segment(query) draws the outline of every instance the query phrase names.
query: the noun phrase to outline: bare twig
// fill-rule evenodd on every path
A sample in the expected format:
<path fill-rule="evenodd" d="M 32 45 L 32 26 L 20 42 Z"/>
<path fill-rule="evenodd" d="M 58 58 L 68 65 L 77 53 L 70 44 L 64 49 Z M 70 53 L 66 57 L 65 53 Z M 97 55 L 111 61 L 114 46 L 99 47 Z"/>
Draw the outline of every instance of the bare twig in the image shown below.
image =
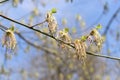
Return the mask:
<path fill-rule="evenodd" d="M 95 54 L 92 52 L 87 52 L 87 54 L 94 56 L 107 58 L 110 59 L 116 60 L 120 60 L 120 58 L 108 56 L 107 55 Z"/>
<path fill-rule="evenodd" d="M 55 40 L 59 42 L 61 42 L 72 47 L 72 48 L 76 48 L 71 44 L 70 44 L 58 39 L 53 36 L 52 36 L 47 33 L 41 31 L 33 28 L 33 27 L 27 25 L 19 22 L 10 18 L 0 14 L 0 16 L 15 23 L 19 24 L 25 27 L 38 32 L 49 37 L 54 39 Z M 120 58 L 113 57 L 99 54 L 95 54 L 91 52 L 86 52 L 87 54 L 95 56 L 100 57 L 111 59 L 116 60 L 120 60 Z M 18 33 L 19 36 L 28 43 L 33 46 L 35 46 L 39 48 L 39 46 L 37 46 L 34 44 L 30 42 L 29 42 Z M 41 47 L 40 46 L 40 48 L 41 48 Z"/>
<path fill-rule="evenodd" d="M 57 52 L 58 53 L 56 50 L 52 50 L 46 47 L 42 47 L 31 42 L 21 35 L 19 32 L 15 31 L 16 34 L 24 41 L 31 46 L 36 48 L 39 49 L 43 50 L 44 51 L 48 54 L 48 53 L 52 53 L 52 55 L 57 56 Z M 8 29 L 8 28 L 0 24 L 0 29 L 4 29 L 4 31 Z M 62 57 L 59 58 L 62 60 L 65 64 L 65 62 L 62 58 Z"/>
<path fill-rule="evenodd" d="M 8 1 L 10 0 L 2 0 L 4 1 L 0 1 L 0 3 L 3 3 Z"/>
<path fill-rule="evenodd" d="M 44 21 L 39 23 L 32 26 L 30 27 L 34 27 L 42 24 L 46 22 L 46 20 Z"/>
<path fill-rule="evenodd" d="M 50 49 L 36 45 L 28 40 L 19 33 L 20 32 L 15 31 L 16 34 L 23 40 L 28 44 L 38 49 L 45 50 L 43 51 L 48 52 L 56 54 L 58 52 L 53 51 L 55 52 L 51 51 L 50 50 Z M 5 30 L 9 29 L 8 28 L 0 24 L 0 29 L 5 31 Z"/>
<path fill-rule="evenodd" d="M 120 10 L 120 6 L 115 12 L 109 21 L 103 34 L 104 35 L 106 35 L 110 27 L 110 26 L 115 18 L 116 18 L 117 15 Z"/>
<path fill-rule="evenodd" d="M 40 33 L 49 37 L 59 42 L 61 42 L 70 46 L 74 48 L 74 46 L 72 44 L 64 42 L 65 41 L 60 40 L 53 36 L 49 34 L 44 32 L 37 29 L 34 29 L 34 28 L 30 26 L 19 22 L 8 17 L 1 14 L 0 15 L 0 16 L 6 19 L 18 24 L 30 29 Z"/>
<path fill-rule="evenodd" d="M 58 52 L 54 51 L 51 51 L 53 50 L 43 47 L 39 46 L 31 42 L 22 36 L 19 32 L 15 32 L 17 35 L 27 43 L 32 46 L 38 49 L 40 49 L 46 52 L 52 53 L 56 54 Z"/>

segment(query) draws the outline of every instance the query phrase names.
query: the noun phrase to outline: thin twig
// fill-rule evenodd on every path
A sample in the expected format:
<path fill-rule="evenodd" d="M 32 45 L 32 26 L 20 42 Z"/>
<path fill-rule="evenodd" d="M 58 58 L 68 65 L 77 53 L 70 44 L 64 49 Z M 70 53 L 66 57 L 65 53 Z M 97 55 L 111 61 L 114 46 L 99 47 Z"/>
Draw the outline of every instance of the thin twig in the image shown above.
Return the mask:
<path fill-rule="evenodd" d="M 120 58 L 108 56 L 107 55 L 95 54 L 92 52 L 87 52 L 87 54 L 94 56 L 107 58 L 110 59 L 116 60 L 120 60 Z"/>
<path fill-rule="evenodd" d="M 56 54 L 58 52 L 52 51 L 50 49 L 43 47 L 37 45 L 31 42 L 24 37 L 17 31 L 15 31 L 15 35 L 16 34 L 23 40 L 28 44 L 34 47 L 45 51 L 46 52 L 48 52 Z M 0 24 L 0 29 L 4 30 L 4 31 L 8 29 L 8 28 Z"/>
<path fill-rule="evenodd" d="M 61 42 L 70 46 L 74 48 L 75 48 L 72 44 L 64 42 L 65 41 L 60 40 L 53 36 L 47 33 L 41 31 L 37 29 L 34 29 L 34 28 L 30 26 L 19 22 L 8 17 L 1 14 L 0 15 L 0 16 L 6 19 L 18 24 L 30 29 L 40 33 L 49 37 L 59 42 Z"/>
<path fill-rule="evenodd" d="M 5 32 L 6 31 L 2 28 L 1 27 L 0 25 L 0 29 Z"/>
<path fill-rule="evenodd" d="M 32 26 L 30 27 L 34 27 L 42 24 L 46 22 L 46 20 L 44 21 L 39 23 Z"/>
<path fill-rule="evenodd" d="M 4 1 L 0 1 L 0 3 L 3 3 L 8 1 L 10 0 L 2 0 Z"/>
<path fill-rule="evenodd" d="M 52 53 L 52 55 L 57 56 L 57 54 L 58 52 L 54 50 L 52 50 L 46 47 L 42 47 L 31 42 L 21 35 L 19 32 L 15 31 L 16 34 L 23 40 L 28 44 L 33 47 L 38 48 L 36 49 L 40 49 L 46 52 L 47 53 Z M 0 29 L 1 27 L 5 29 L 3 30 L 7 30 L 8 28 L 0 24 Z M 61 59 L 64 64 L 65 62 L 62 58 L 61 56 L 60 59 Z"/>
<path fill-rule="evenodd" d="M 15 32 L 17 35 L 27 43 L 32 46 L 38 49 L 40 49 L 46 52 L 54 53 L 57 54 L 54 52 L 50 51 L 50 49 L 47 49 L 47 48 L 36 45 L 33 43 L 24 38 L 19 32 Z"/>
<path fill-rule="evenodd" d="M 103 31 L 103 35 L 106 35 L 110 27 L 110 26 L 117 15 L 120 10 L 120 6 L 115 12 L 109 21 L 104 32 Z"/>
<path fill-rule="evenodd" d="M 54 39 L 55 40 L 59 42 L 61 42 L 72 47 L 72 48 L 76 48 L 71 44 L 70 44 L 58 39 L 53 36 L 52 36 L 47 33 L 41 31 L 33 28 L 33 27 L 27 25 L 19 22 L 10 18 L 0 14 L 0 16 L 15 23 L 19 24 L 25 27 L 38 32 L 49 37 Z M 120 58 L 113 57 L 104 55 L 96 54 L 90 52 L 86 52 L 87 54 L 95 56 L 100 57 L 111 59 L 116 60 L 120 60 Z M 34 44 L 34 45 L 31 43 L 29 41 L 29 44 L 32 44 L 33 46 L 37 46 Z M 23 39 L 25 40 L 24 37 Z M 19 36 L 21 36 L 20 34 Z"/>

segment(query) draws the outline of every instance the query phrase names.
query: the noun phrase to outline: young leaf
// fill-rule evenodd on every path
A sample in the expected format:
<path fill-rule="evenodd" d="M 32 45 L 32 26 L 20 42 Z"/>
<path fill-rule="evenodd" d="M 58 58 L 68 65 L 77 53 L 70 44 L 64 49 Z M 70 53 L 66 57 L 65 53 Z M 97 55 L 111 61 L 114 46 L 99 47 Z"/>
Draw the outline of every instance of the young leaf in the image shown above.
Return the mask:
<path fill-rule="evenodd" d="M 83 41 L 85 41 L 87 38 L 87 36 L 82 36 L 81 39 Z"/>
<path fill-rule="evenodd" d="M 9 29 L 14 32 L 15 28 L 14 30 L 14 26 L 11 26 Z"/>
<path fill-rule="evenodd" d="M 56 13 L 57 12 L 56 8 L 52 8 L 51 11 L 52 13 Z"/>
<path fill-rule="evenodd" d="M 96 29 L 101 29 L 102 28 L 101 24 L 98 24 L 96 27 Z"/>
<path fill-rule="evenodd" d="M 65 33 L 69 32 L 69 28 L 64 28 L 64 32 L 67 32 Z"/>

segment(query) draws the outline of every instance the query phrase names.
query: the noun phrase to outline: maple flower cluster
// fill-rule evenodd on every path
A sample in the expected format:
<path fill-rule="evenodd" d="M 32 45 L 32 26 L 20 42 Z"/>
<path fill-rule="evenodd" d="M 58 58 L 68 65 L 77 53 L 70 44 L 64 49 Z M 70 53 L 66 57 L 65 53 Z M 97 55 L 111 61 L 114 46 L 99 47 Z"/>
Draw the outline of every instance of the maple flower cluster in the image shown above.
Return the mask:
<path fill-rule="evenodd" d="M 14 50 L 16 46 L 16 42 L 17 44 L 16 39 L 14 33 L 12 30 L 8 29 L 9 30 L 6 30 L 4 35 L 2 39 L 2 45 L 6 47 L 8 49 Z"/>
<path fill-rule="evenodd" d="M 77 38 L 74 42 L 74 46 L 76 51 L 77 58 L 80 60 L 82 61 L 80 62 L 85 62 L 86 56 L 86 43 L 78 39 Z"/>
<path fill-rule="evenodd" d="M 50 34 L 53 36 L 56 34 L 57 30 L 57 22 L 55 18 L 51 12 L 50 10 L 47 14 L 46 19 L 47 23 L 48 21 L 48 26 Z"/>
<path fill-rule="evenodd" d="M 67 33 L 64 29 L 60 31 L 59 30 L 57 37 L 59 39 L 67 43 L 71 43 L 71 38 L 69 34 L 68 35 L 68 31 Z M 62 48 L 69 47 L 67 45 L 61 42 L 60 41 L 59 46 Z"/>
<path fill-rule="evenodd" d="M 100 26 L 102 25 L 98 25 L 96 28 L 92 29 L 90 33 L 86 36 L 83 36 L 79 39 L 72 40 L 72 39 L 69 34 L 67 29 L 60 30 L 57 35 L 57 39 L 59 40 L 63 40 L 62 41 L 66 42 L 64 43 L 63 42 L 58 42 L 58 43 L 61 48 L 65 48 L 69 46 L 67 45 L 68 44 L 73 44 L 75 49 L 76 55 L 79 60 L 81 60 L 81 62 L 85 62 L 86 58 L 86 49 L 87 49 L 89 45 L 86 44 L 86 40 L 90 41 L 91 45 L 92 44 L 94 43 L 98 48 L 100 52 L 100 48 L 101 49 L 103 42 L 103 40 L 100 34 L 97 29 L 98 28 L 102 27 Z M 57 25 L 58 27 L 57 22 L 54 16 L 53 15 L 53 14 L 50 10 L 47 14 L 46 20 L 48 24 L 49 31 L 52 36 L 56 36 L 55 35 L 57 31 Z M 56 12 L 55 10 L 54 12 Z M 64 44 L 66 43 L 68 43 L 66 44 Z"/>
<path fill-rule="evenodd" d="M 103 43 L 103 39 L 97 29 L 98 28 L 102 27 L 100 26 L 99 24 L 97 28 L 92 29 L 90 33 L 86 36 L 83 36 L 79 39 L 74 39 L 73 41 L 69 34 L 69 30 L 66 28 L 62 30 L 61 29 L 58 33 L 57 32 L 57 29 L 58 25 L 56 20 L 54 16 L 53 17 L 53 13 L 56 13 L 56 10 L 54 9 L 50 10 L 52 11 L 47 12 L 46 17 L 46 22 L 48 23 L 48 27 L 50 35 L 53 37 L 55 37 L 55 39 L 59 39 L 58 40 L 58 41 L 61 41 L 57 43 L 63 48 L 68 47 L 69 49 L 70 45 L 74 45 L 72 47 L 74 46 L 74 48 L 76 55 L 79 60 L 81 60 L 81 62 L 85 62 L 86 58 L 86 49 L 87 49 L 89 45 L 86 44 L 86 40 L 89 40 L 91 44 L 91 40 L 93 44 L 94 42 L 95 44 L 98 48 L 100 52 L 100 48 L 101 49 Z M 6 48 L 13 50 L 15 49 L 17 41 L 16 43 L 16 41 L 15 34 L 14 36 L 14 31 L 10 29 L 9 29 L 5 31 L 5 34 L 2 41 L 3 46 L 6 46 Z M 58 38 L 56 38 L 56 32 L 57 34 L 57 37 Z M 69 48 L 68 46 L 69 44 Z"/>
<path fill-rule="evenodd" d="M 99 52 L 101 48 L 104 40 L 103 39 L 100 34 L 97 30 L 98 29 L 93 29 L 90 33 L 91 37 L 92 35 L 94 39 L 94 42 L 98 48 L 99 50 Z"/>

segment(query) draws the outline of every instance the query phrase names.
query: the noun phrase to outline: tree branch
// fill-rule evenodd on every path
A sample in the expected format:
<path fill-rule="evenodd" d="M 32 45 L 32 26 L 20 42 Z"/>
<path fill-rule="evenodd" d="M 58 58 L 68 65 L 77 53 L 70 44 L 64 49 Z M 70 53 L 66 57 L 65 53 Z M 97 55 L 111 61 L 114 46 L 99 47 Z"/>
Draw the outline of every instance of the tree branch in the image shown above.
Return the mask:
<path fill-rule="evenodd" d="M 109 21 L 104 32 L 103 31 L 103 35 L 106 35 L 110 27 L 110 26 L 117 15 L 120 10 L 120 8 L 118 8 L 113 15 Z"/>
<path fill-rule="evenodd" d="M 58 52 L 54 50 L 52 50 L 48 48 L 39 46 L 31 42 L 21 35 L 19 32 L 15 31 L 16 34 L 23 40 L 28 44 L 33 47 L 38 48 L 36 49 L 40 49 L 46 52 L 47 53 L 52 53 L 52 55 L 57 56 L 57 54 Z M 0 24 L 0 29 L 4 30 L 4 31 L 8 29 L 8 28 Z M 60 60 L 61 59 L 64 64 L 65 62 L 60 56 Z"/>
<path fill-rule="evenodd" d="M 3 18 L 11 21 L 18 24 L 30 29 L 40 33 L 49 37 L 57 41 L 57 42 L 61 42 L 72 47 L 73 48 L 75 48 L 72 44 L 64 42 L 65 41 L 60 40 L 53 36 L 47 33 L 41 31 L 33 28 L 33 27 L 30 26 L 19 22 L 15 20 L 1 14 L 0 13 L 1 18 L 2 16 Z"/>
<path fill-rule="evenodd" d="M 38 49 L 40 49 L 46 52 L 48 52 L 56 54 L 55 50 L 54 52 L 47 48 L 36 45 L 28 40 L 19 33 L 20 32 L 15 31 L 15 35 L 16 34 L 23 40 L 28 44 Z M 8 29 L 8 28 L 0 24 L 0 29 L 4 31 Z"/>
<path fill-rule="evenodd" d="M 32 26 L 30 27 L 34 27 L 42 24 L 46 22 L 46 20 L 44 21 L 39 23 Z"/>
<path fill-rule="evenodd" d="M 38 32 L 49 37 L 54 39 L 55 40 L 59 42 L 61 42 L 72 47 L 72 48 L 76 48 L 74 46 L 70 44 L 58 39 L 53 36 L 49 35 L 49 34 L 36 29 L 35 29 L 32 27 L 25 24 L 24 24 L 12 19 L 0 14 L 0 16 L 15 23 L 19 24 L 25 27 Z M 95 54 L 91 52 L 86 52 L 87 54 L 95 56 L 100 57 L 111 59 L 116 60 L 120 60 L 120 58 L 113 57 L 99 54 Z M 18 34 L 22 39 L 31 45 L 36 47 L 41 48 L 41 47 L 34 44 L 30 42 L 29 42 L 23 37 L 19 34 Z"/>
<path fill-rule="evenodd" d="M 0 3 L 3 3 L 8 1 L 10 0 L 2 0 L 4 1 L 0 1 Z"/>
<path fill-rule="evenodd" d="M 57 52 L 55 51 L 51 51 L 53 50 L 43 47 L 39 46 L 31 42 L 22 36 L 19 32 L 15 32 L 17 35 L 27 43 L 32 46 L 38 49 L 40 49 L 46 52 L 53 53 L 53 54 L 57 54 Z"/>
<path fill-rule="evenodd" d="M 92 52 L 87 52 L 87 54 L 94 56 L 107 58 L 110 59 L 116 60 L 120 60 L 120 58 L 108 56 L 107 55 L 95 54 Z"/>

